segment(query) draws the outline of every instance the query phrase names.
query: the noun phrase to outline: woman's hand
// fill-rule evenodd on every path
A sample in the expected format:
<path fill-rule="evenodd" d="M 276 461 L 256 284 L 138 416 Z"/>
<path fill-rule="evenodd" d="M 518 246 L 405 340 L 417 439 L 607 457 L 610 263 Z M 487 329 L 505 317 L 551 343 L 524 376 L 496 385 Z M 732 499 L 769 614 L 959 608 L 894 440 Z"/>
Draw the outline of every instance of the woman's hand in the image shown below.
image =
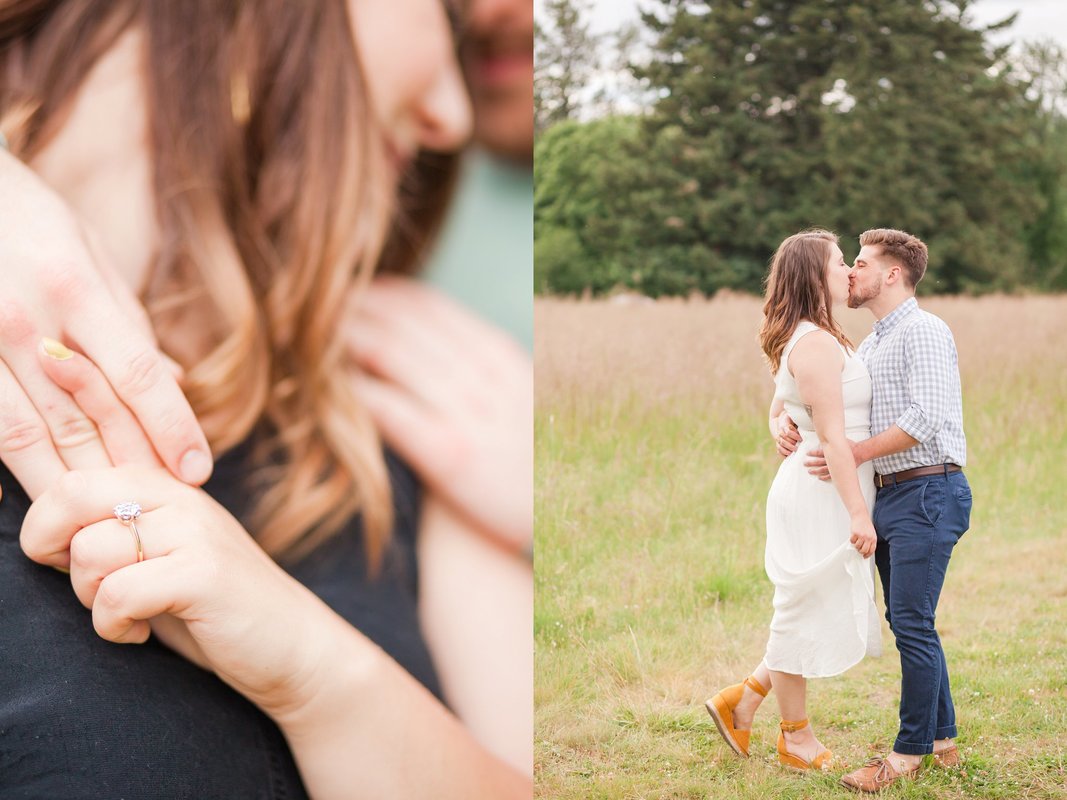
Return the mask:
<path fill-rule="evenodd" d="M 482 322 L 437 291 L 413 280 L 384 277 L 354 296 L 346 330 L 350 353 L 363 372 L 357 377 L 359 392 L 387 443 L 409 462 L 426 484 L 462 516 L 514 549 L 527 549 L 532 542 L 533 374 L 531 358 L 505 334 Z"/>
<path fill-rule="evenodd" d="M 195 485 L 207 479 L 212 467 L 207 441 L 175 379 L 180 369 L 158 350 L 145 312 L 67 206 L 39 177 L 6 152 L 0 151 L 0 301 L 0 456 L 32 500 L 68 469 L 102 467 L 112 463 L 109 449 L 79 405 L 49 380 L 42 370 L 37 347 L 46 335 L 79 348 L 91 357 L 147 439 L 151 448 L 172 473 Z"/>
<path fill-rule="evenodd" d="M 864 558 L 868 558 L 875 553 L 877 541 L 875 529 L 869 515 L 854 515 L 851 520 L 850 542 Z"/>
<path fill-rule="evenodd" d="M 775 417 L 773 426 L 776 445 L 778 454 L 784 458 L 789 456 L 796 451 L 801 439 L 797 426 L 785 410 Z"/>
<path fill-rule="evenodd" d="M 20 534 L 24 553 L 37 563 L 69 569 L 72 586 L 81 603 L 92 610 L 93 625 L 102 638 L 119 643 L 144 643 L 152 632 L 169 647 L 211 671 L 268 712 L 299 703 L 302 690 L 311 690 L 318 663 L 328 650 L 329 640 L 318 621 L 333 614 L 275 563 L 230 514 L 203 491 L 175 480 L 163 468 L 124 467 L 66 472 L 30 506 Z M 136 522 L 145 560 L 139 563 L 133 533 L 114 516 L 114 505 L 135 500 L 144 510 Z"/>

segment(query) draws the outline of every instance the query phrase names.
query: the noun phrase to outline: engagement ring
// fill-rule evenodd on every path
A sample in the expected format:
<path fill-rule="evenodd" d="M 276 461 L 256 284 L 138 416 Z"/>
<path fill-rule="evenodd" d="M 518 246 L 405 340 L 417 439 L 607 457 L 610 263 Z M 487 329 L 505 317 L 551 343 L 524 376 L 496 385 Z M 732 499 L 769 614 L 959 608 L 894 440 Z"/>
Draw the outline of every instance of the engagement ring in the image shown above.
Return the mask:
<path fill-rule="evenodd" d="M 116 517 L 119 521 L 130 529 L 133 537 L 137 553 L 137 562 L 143 562 L 144 556 L 141 540 L 135 520 L 142 514 L 142 508 L 137 502 L 124 502 L 115 506 L 113 510 Z"/>

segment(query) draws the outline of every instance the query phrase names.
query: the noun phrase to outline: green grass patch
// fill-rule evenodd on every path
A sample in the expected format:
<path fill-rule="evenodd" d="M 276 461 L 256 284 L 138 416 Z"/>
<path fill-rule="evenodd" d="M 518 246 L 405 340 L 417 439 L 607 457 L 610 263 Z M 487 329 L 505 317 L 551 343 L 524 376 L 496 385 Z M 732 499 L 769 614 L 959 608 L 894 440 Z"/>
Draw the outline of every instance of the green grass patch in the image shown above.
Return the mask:
<path fill-rule="evenodd" d="M 785 772 L 776 763 L 777 710 L 772 697 L 756 718 L 750 760 L 737 759 L 721 740 L 702 705 L 715 691 L 744 677 L 763 655 L 772 589 L 763 572 L 764 500 L 778 462 L 765 427 L 764 409 L 749 402 L 749 391 L 732 396 L 728 380 L 712 403 L 693 393 L 664 400 L 651 377 L 647 389 L 576 399 L 567 393 L 539 398 L 536 419 L 536 796 L 544 798 L 837 798 L 851 796 L 837 782 L 840 774 L 808 776 Z M 973 341 L 961 345 L 969 455 L 967 474 L 974 491 L 972 526 L 956 548 L 938 611 L 938 625 L 948 657 L 965 765 L 961 770 L 926 769 L 919 781 L 897 784 L 883 797 L 946 800 L 957 798 L 1067 798 L 1067 525 L 1064 514 L 1067 378 L 1058 365 Z M 822 740 L 851 768 L 888 749 L 896 731 L 900 663 L 886 626 L 884 657 L 866 660 L 842 677 L 809 683 L 809 713 Z M 1051 314 L 1041 341 L 1067 341 L 1067 313 Z"/>

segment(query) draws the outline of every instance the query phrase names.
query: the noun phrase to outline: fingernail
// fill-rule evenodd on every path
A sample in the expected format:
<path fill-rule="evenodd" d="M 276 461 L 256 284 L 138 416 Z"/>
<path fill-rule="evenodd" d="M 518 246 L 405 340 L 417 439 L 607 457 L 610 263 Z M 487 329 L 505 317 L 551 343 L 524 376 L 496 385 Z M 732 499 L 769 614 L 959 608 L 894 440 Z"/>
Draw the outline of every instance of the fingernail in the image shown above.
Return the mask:
<path fill-rule="evenodd" d="M 180 462 L 179 469 L 182 480 L 190 484 L 198 485 L 207 480 L 211 473 L 213 464 L 210 457 L 200 449 L 191 449 L 185 453 Z"/>
<path fill-rule="evenodd" d="M 74 353 L 59 341 L 46 337 L 42 338 L 42 348 L 46 355 L 55 360 L 66 360 L 72 357 Z"/>

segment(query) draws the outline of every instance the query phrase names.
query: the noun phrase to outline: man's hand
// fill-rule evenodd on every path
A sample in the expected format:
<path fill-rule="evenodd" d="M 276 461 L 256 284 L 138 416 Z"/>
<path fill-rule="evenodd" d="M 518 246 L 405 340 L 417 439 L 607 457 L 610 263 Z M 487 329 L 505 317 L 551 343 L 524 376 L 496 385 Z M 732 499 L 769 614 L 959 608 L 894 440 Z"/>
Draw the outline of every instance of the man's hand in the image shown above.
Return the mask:
<path fill-rule="evenodd" d="M 207 441 L 177 382 L 178 366 L 159 351 L 145 313 L 131 291 L 114 272 L 64 202 L 38 176 L 7 153 L 0 150 L 0 349 L 0 457 L 33 500 L 69 469 L 107 467 L 116 462 L 98 428 L 76 401 L 51 381 L 42 366 L 41 341 L 48 336 L 82 352 L 94 362 L 124 408 L 129 410 L 160 459 L 175 476 L 196 485 L 210 477 L 212 463 Z"/>
<path fill-rule="evenodd" d="M 801 439 L 797 426 L 789 416 L 787 412 L 783 410 L 775 419 L 775 440 L 778 453 L 784 458 L 790 456 L 797 448 Z"/>
<path fill-rule="evenodd" d="M 831 481 L 829 469 L 822 448 L 815 448 L 808 452 L 808 459 L 804 461 L 804 466 L 808 468 L 808 472 L 813 475 L 824 481 Z M 858 451 L 858 443 L 848 439 L 857 468 L 863 463 Z"/>
<path fill-rule="evenodd" d="M 386 441 L 415 469 L 421 479 L 460 515 L 514 550 L 527 550 L 532 543 L 533 415 L 533 372 L 531 358 L 505 334 L 480 320 L 437 291 L 414 280 L 390 277 L 377 279 L 368 289 L 354 294 L 346 326 L 349 351 L 361 371 L 357 376 L 357 389 Z"/>

